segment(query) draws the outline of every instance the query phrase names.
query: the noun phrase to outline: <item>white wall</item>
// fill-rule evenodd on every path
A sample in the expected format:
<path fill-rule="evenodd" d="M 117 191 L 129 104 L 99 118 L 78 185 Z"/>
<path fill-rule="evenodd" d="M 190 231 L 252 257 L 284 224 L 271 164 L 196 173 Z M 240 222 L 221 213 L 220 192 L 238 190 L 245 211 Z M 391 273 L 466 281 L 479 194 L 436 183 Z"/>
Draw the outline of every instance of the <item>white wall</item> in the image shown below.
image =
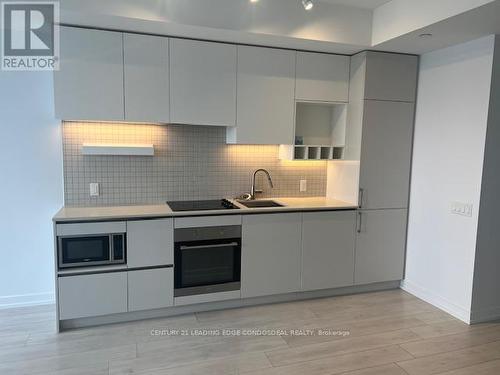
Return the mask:
<path fill-rule="evenodd" d="M 500 294 L 499 290 L 500 284 L 500 253 L 499 249 L 500 237 L 498 214 L 500 210 L 500 201 L 499 197 L 500 187 L 500 176 L 498 169 L 500 161 L 500 36 L 496 36 L 495 53 L 488 124 L 482 187 L 477 240 L 474 278 L 472 306 L 472 322 L 486 321 L 500 318 Z"/>
<path fill-rule="evenodd" d="M 1 126 L 0 149 L 0 175 L 2 179 L 0 186 L 1 205 L 0 226 L 0 307 L 48 302 L 54 300 L 54 271 L 52 226 L 51 219 L 53 215 L 63 204 L 62 170 L 62 160 L 60 127 L 53 114 L 52 74 L 47 72 L 10 72 L 0 71 L 0 122 Z"/>
<path fill-rule="evenodd" d="M 474 264 L 484 151 L 487 123 L 494 44 L 494 37 L 490 36 L 474 41 L 423 55 L 421 60 L 418 97 L 416 115 L 407 254 L 406 275 L 403 287 L 414 294 L 440 307 L 467 322 L 470 318 Z M 468 202 L 474 205 L 473 218 L 450 214 L 450 205 L 452 201 Z"/>
<path fill-rule="evenodd" d="M 413 0 L 393 0 L 373 10 L 372 45 L 376 45 L 430 25 L 494 1 L 495 0 L 421 0 L 417 1 Z"/>
<path fill-rule="evenodd" d="M 327 197 L 331 199 L 335 199 L 358 205 L 359 181 L 360 165 L 359 161 L 338 161 L 334 162 L 328 162 L 327 173 Z"/>

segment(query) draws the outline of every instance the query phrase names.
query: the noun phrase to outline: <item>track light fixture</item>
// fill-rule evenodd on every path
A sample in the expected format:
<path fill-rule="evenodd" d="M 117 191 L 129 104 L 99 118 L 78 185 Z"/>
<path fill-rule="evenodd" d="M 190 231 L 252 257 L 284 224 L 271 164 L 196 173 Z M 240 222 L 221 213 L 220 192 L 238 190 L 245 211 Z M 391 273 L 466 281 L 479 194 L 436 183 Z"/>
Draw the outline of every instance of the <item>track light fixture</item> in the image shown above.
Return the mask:
<path fill-rule="evenodd" d="M 302 0 L 302 3 L 304 7 L 304 9 L 308 11 L 312 9 L 314 5 L 313 1 L 311 0 Z"/>

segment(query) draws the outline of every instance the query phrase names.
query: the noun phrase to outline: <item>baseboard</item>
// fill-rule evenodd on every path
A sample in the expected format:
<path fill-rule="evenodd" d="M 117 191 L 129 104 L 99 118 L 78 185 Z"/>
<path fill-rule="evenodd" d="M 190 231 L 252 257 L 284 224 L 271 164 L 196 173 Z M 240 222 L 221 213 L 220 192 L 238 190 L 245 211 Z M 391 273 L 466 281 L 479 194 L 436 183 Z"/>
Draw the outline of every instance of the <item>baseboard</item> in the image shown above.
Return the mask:
<path fill-rule="evenodd" d="M 423 300 L 444 311 L 462 321 L 468 324 L 471 324 L 471 311 L 469 311 L 432 292 L 413 283 L 406 280 L 401 281 L 401 289 Z"/>
<path fill-rule="evenodd" d="M 471 324 L 474 324 L 495 321 L 500 320 L 500 307 L 494 307 L 494 308 L 475 310 L 476 311 L 473 310 L 471 314 Z"/>
<path fill-rule="evenodd" d="M 192 313 L 244 307 L 261 305 L 265 304 L 282 303 L 303 300 L 354 294 L 390 290 L 399 288 L 400 282 L 397 281 L 365 285 L 360 285 L 340 288 L 306 292 L 300 292 L 252 298 L 203 303 L 190 305 L 170 307 L 161 309 L 130 312 L 104 316 L 72 319 L 59 321 L 59 331 L 85 327 L 149 319 L 174 316 Z"/>
<path fill-rule="evenodd" d="M 36 294 L 30 294 L 11 296 L 0 296 L 0 309 L 3 309 L 19 307 L 33 306 L 51 304 L 55 304 L 55 297 L 54 293 L 40 293 Z"/>

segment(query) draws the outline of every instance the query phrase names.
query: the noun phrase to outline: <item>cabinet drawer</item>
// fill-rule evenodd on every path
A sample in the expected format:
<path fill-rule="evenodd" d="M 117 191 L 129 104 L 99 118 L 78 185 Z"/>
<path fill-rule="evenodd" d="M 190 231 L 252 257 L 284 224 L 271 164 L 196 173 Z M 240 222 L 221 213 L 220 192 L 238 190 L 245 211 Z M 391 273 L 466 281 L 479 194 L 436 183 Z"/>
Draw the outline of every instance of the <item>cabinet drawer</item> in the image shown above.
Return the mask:
<path fill-rule="evenodd" d="M 173 293 L 174 289 L 173 268 L 155 269 L 132 271 L 128 271 L 128 311 L 134 311 L 155 309 L 173 306 Z"/>
<path fill-rule="evenodd" d="M 127 272 L 118 272 L 114 273 L 100 274 L 59 277 L 58 281 L 59 307 L 60 320 L 106 315 L 110 314 L 127 312 Z"/>

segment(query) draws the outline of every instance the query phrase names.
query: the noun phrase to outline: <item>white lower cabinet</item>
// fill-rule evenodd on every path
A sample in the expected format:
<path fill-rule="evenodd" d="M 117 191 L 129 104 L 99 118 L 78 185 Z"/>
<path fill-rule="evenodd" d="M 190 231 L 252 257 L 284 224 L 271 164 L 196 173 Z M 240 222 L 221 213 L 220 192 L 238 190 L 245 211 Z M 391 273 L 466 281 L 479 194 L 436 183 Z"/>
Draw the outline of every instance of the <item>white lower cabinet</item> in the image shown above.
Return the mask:
<path fill-rule="evenodd" d="M 150 220 L 136 221 L 131 221 L 127 222 L 127 264 L 129 268 L 140 267 L 147 267 L 163 265 L 169 265 L 173 264 L 173 219 L 167 219 Z"/>
<path fill-rule="evenodd" d="M 58 282 L 59 314 L 61 320 L 81 318 L 106 315 L 127 312 L 127 272 L 112 273 L 59 277 Z"/>
<path fill-rule="evenodd" d="M 307 291 L 349 286 L 354 284 L 354 261 L 355 239 L 356 211 L 338 211 L 336 212 L 304 213 L 303 217 L 302 238 L 302 290 Z"/>
<path fill-rule="evenodd" d="M 407 209 L 399 210 L 371 210 L 358 212 L 356 246 L 355 277 L 355 284 L 365 284 L 389 281 L 395 281 L 403 279 L 405 254 L 407 219 Z"/>
<path fill-rule="evenodd" d="M 300 264 L 301 242 L 301 213 L 291 213 L 289 214 L 269 214 L 244 216 L 242 230 L 242 255 L 241 292 L 242 298 L 246 298 L 295 292 L 300 290 Z"/>
<path fill-rule="evenodd" d="M 173 268 L 161 268 L 159 269 L 153 269 L 133 271 L 128 271 L 128 311 L 136 311 L 163 308 L 173 306 L 173 293 L 174 289 Z"/>

